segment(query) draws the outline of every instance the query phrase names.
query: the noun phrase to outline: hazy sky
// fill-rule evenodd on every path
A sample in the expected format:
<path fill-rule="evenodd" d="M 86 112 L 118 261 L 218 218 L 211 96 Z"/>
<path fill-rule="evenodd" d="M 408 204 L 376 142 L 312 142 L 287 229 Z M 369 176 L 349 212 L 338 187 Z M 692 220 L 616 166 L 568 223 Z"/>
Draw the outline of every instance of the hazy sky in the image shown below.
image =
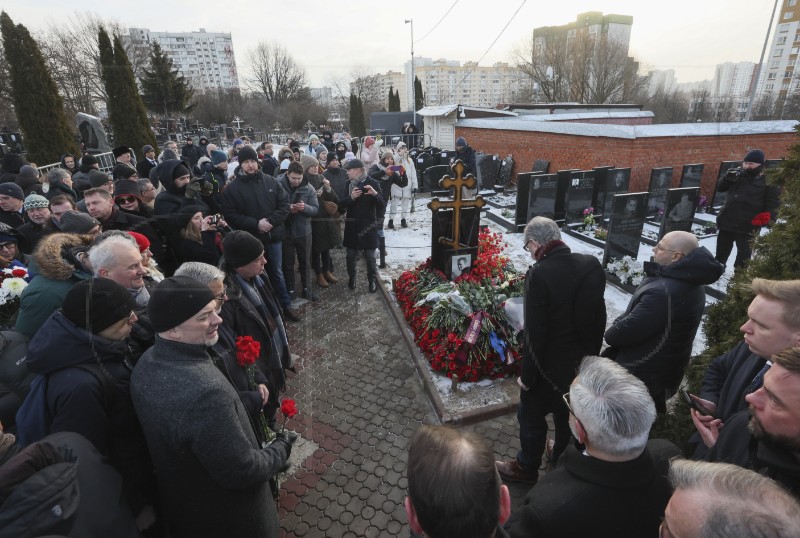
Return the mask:
<path fill-rule="evenodd" d="M 426 35 L 453 4 L 453 0 L 410 0 L 379 2 L 360 0 L 321 2 L 264 2 L 249 4 L 235 2 L 171 0 L 165 3 L 82 0 L 4 0 L 2 8 L 17 22 L 35 32 L 53 24 L 63 23 L 87 11 L 129 26 L 145 27 L 155 31 L 190 31 L 200 29 L 231 33 L 241 78 L 247 72 L 246 52 L 260 41 L 276 40 L 288 48 L 297 60 L 306 67 L 310 86 L 326 86 L 332 76 L 348 74 L 357 64 L 378 72 L 403 69 L 403 63 L 410 59 L 410 27 L 403 20 L 414 18 L 415 56 L 464 61 L 478 61 L 521 4 L 525 3 L 481 63 L 486 66 L 498 61 L 513 61 L 514 45 L 529 37 L 534 27 L 564 24 L 575 20 L 577 14 L 591 10 L 633 16 L 631 52 L 646 68 L 675 69 L 679 83 L 712 78 L 715 64 L 727 61 L 758 61 L 775 0 L 673 0 L 666 2 L 647 0 L 496 0 L 460 0 L 434 32 Z"/>

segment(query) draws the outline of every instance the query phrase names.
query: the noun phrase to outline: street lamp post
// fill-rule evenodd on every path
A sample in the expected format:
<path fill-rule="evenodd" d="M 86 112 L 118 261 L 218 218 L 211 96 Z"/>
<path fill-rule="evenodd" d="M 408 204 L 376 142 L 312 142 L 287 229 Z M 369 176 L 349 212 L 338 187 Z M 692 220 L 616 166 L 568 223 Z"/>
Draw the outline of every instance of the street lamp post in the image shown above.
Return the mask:
<path fill-rule="evenodd" d="M 751 114 L 753 106 L 757 93 L 759 80 L 761 73 L 769 37 L 778 3 L 778 0 L 775 0 L 772 13 L 762 49 L 761 56 L 758 64 L 755 73 L 747 109 L 745 116 L 744 121 L 750 121 Z"/>
<path fill-rule="evenodd" d="M 411 34 L 411 76 L 412 96 L 412 100 L 413 122 L 416 127 L 416 97 L 415 93 L 416 89 L 415 78 L 414 53 L 413 23 L 413 19 L 407 19 L 404 24 L 410 24 Z"/>

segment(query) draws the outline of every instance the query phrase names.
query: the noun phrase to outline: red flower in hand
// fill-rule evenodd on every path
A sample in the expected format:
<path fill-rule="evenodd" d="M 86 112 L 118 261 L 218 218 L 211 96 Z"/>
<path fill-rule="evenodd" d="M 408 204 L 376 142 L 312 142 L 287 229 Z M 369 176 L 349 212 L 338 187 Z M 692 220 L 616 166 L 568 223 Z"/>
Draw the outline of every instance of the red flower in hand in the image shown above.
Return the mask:
<path fill-rule="evenodd" d="M 256 341 L 250 336 L 242 336 L 236 338 L 236 357 L 239 365 L 245 367 L 254 364 L 260 354 L 260 343 Z"/>
<path fill-rule="evenodd" d="M 284 399 L 281 403 L 280 410 L 283 415 L 288 418 L 292 418 L 297 415 L 299 411 L 296 407 L 295 401 L 292 399 Z"/>
<path fill-rule="evenodd" d="M 15 277 L 22 278 L 27 276 L 27 271 L 23 269 L 13 269 L 12 272 L 12 276 Z"/>
<path fill-rule="evenodd" d="M 752 219 L 751 224 L 758 227 L 764 226 L 768 224 L 771 220 L 771 216 L 769 212 L 763 212 L 758 214 Z"/>

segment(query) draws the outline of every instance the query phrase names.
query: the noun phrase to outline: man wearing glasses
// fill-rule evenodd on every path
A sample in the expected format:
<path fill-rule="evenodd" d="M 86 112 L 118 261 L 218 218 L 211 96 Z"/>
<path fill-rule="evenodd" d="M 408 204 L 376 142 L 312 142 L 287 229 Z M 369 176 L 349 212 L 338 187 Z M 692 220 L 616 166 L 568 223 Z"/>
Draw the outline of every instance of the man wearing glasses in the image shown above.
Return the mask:
<path fill-rule="evenodd" d="M 647 276 L 632 296 L 624 313 L 617 318 L 604 335 L 609 347 L 603 354 L 612 358 L 642 380 L 648 388 L 655 402 L 658 413 L 666 413 L 666 399 L 674 394 L 682 379 L 692 353 L 692 346 L 705 306 L 705 286 L 714 283 L 724 271 L 724 266 L 704 247 L 700 247 L 697 237 L 691 232 L 675 231 L 666 234 L 653 249 L 653 261 L 644 263 L 644 270 Z"/>
<path fill-rule="evenodd" d="M 575 368 L 584 356 L 599 354 L 606 318 L 604 297 L 605 274 L 598 260 L 594 256 L 574 253 L 562 242 L 559 227 L 553 220 L 543 217 L 534 217 L 524 230 L 524 246 L 536 262 L 528 271 L 525 285 L 524 330 L 525 341 L 522 357 L 522 374 L 518 381 L 521 389 L 518 416 L 521 448 L 516 459 L 510 462 L 497 462 L 498 471 L 505 480 L 535 483 L 548 432 L 546 416 L 552 412 L 555 431 L 555 442 L 551 461 L 553 466 L 569 441 L 568 412 L 561 398 L 573 379 Z"/>
<path fill-rule="evenodd" d="M 576 377 L 563 397 L 562 403 L 569 412 L 569 427 L 581 448 L 568 447 L 562 457 L 563 465 L 546 475 L 527 493 L 523 506 L 513 514 L 506 527 L 512 538 L 534 536 L 601 536 L 640 537 L 655 536 L 670 495 L 671 489 L 665 475 L 669 459 L 680 454 L 679 448 L 664 440 L 648 440 L 650 429 L 656 417 L 655 406 L 644 383 L 607 358 L 589 356 L 582 361 Z"/>

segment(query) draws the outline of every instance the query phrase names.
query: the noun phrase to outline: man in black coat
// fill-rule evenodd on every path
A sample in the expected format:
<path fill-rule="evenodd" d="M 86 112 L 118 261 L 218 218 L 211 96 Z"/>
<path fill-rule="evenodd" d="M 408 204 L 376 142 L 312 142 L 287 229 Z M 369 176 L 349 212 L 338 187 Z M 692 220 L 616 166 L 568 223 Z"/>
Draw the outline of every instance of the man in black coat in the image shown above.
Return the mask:
<path fill-rule="evenodd" d="M 143 158 L 137 162 L 137 166 L 136 167 L 139 178 L 149 179 L 150 171 L 157 166 L 155 149 L 149 144 L 142 147 Z"/>
<path fill-rule="evenodd" d="M 269 141 L 264 141 L 259 147 L 258 153 L 261 158 L 261 168 L 265 175 L 276 176 L 275 172 L 279 167 L 279 163 L 273 154 L 273 144 Z"/>
<path fill-rule="evenodd" d="M 475 151 L 472 147 L 468 145 L 464 137 L 459 137 L 456 142 L 456 154 L 453 158 L 453 162 L 460 159 L 465 163 L 465 174 L 470 173 L 476 176 L 476 156 Z"/>
<path fill-rule="evenodd" d="M 746 396 L 761 387 L 765 373 L 770 367 L 769 358 L 785 349 L 800 346 L 800 286 L 800 280 L 781 281 L 756 278 L 751 284 L 751 289 L 756 295 L 747 310 L 748 321 L 742 325 L 743 340 L 731 350 L 712 361 L 703 379 L 698 401 L 706 408 L 714 413 L 714 417 L 692 413 L 697 422 L 709 427 L 713 424 L 718 429 L 737 413 L 747 408 Z M 706 451 L 704 443 L 699 443 L 695 458 L 701 457 Z M 694 439 L 699 441 L 695 433 Z"/>
<path fill-rule="evenodd" d="M 576 368 L 583 356 L 599 354 L 606 318 L 606 310 L 603 296 L 605 288 L 605 274 L 597 258 L 591 255 L 573 254 L 561 240 L 561 235 L 557 223 L 544 217 L 535 217 L 525 228 L 523 240 L 525 248 L 537 263 L 530 268 L 526 276 L 524 318 L 525 342 L 522 361 L 522 375 L 518 380 L 521 389 L 518 416 L 521 448 L 516 459 L 510 462 L 497 462 L 498 470 L 503 479 L 535 483 L 548 431 L 546 415 L 552 412 L 555 428 L 555 442 L 552 459 L 553 465 L 569 441 L 568 411 L 561 397 L 568 389 Z"/>
<path fill-rule="evenodd" d="M 185 144 L 181 151 L 181 159 L 188 162 L 190 170 L 194 169 L 198 161 L 204 155 L 201 149 L 193 144 L 193 140 L 191 136 L 186 136 L 185 140 Z"/>
<path fill-rule="evenodd" d="M 346 213 L 343 244 L 347 249 L 346 258 L 350 290 L 355 289 L 357 272 L 356 258 L 359 252 L 363 253 L 367 265 L 368 291 L 373 294 L 377 289 L 377 274 L 376 251 L 379 245 L 378 232 L 382 226 L 385 209 L 385 202 L 378 182 L 367 176 L 364 162 L 359 159 L 351 159 L 344 167 L 347 172 L 349 180 L 348 189 L 348 196 L 340 199 L 338 205 L 340 213 Z"/>
<path fill-rule="evenodd" d="M 293 310 L 282 270 L 282 242 L 285 236 L 284 224 L 290 213 L 290 203 L 285 191 L 272 176 L 266 175 L 260 170 L 256 152 L 249 146 L 244 146 L 239 152 L 239 171 L 223 192 L 222 200 L 223 212 L 226 221 L 232 228 L 249 232 L 261 241 L 265 249 L 265 256 L 268 262 L 266 269 L 273 287 L 276 292 L 286 319 L 296 322 L 300 320 L 298 312 Z"/>
<path fill-rule="evenodd" d="M 605 333 L 605 340 L 611 347 L 608 355 L 645 382 L 655 402 L 658 413 L 666 413 L 666 399 L 672 396 L 680 383 L 691 356 L 692 346 L 705 306 L 705 286 L 716 281 L 725 269 L 705 247 L 700 247 L 696 235 L 682 231 L 675 231 L 666 234 L 653 249 L 653 262 L 645 262 L 644 269 L 647 277 L 635 291 L 625 311 Z"/>
<path fill-rule="evenodd" d="M 21 188 L 15 183 L 0 183 L 0 222 L 13 228 L 17 228 L 25 222 L 24 215 L 24 194 Z"/>
<path fill-rule="evenodd" d="M 649 431 L 656 417 L 655 405 L 643 383 L 611 360 L 599 357 L 587 357 L 582 362 L 577 376 L 564 397 L 570 413 L 569 423 L 576 440 L 585 447 L 580 451 L 574 446 L 568 447 L 558 468 L 548 473 L 527 493 L 523 506 L 514 514 L 506 527 L 511 537 L 550 536 L 601 536 L 638 537 L 655 536 L 671 491 L 666 475 L 669 459 L 680 454 L 679 448 L 664 440 L 648 440 Z"/>
<path fill-rule="evenodd" d="M 757 227 L 752 222 L 757 213 L 770 212 L 770 221 L 774 221 L 780 202 L 780 191 L 777 186 L 767 185 L 764 171 L 765 155 L 763 151 L 755 149 L 748 152 L 743 160 L 742 168 L 733 170 L 720 179 L 716 189 L 720 192 L 727 192 L 726 200 L 717 217 L 718 232 L 716 258 L 725 265 L 735 242 L 737 251 L 734 267 L 739 269 L 751 256 L 750 242 Z"/>
<path fill-rule="evenodd" d="M 692 410 L 692 417 L 704 443 L 710 450 L 706 457 L 707 461 L 730 463 L 753 470 L 770 477 L 782 484 L 796 497 L 800 496 L 800 409 L 800 348 L 790 348 L 772 356 L 773 364 L 764 375 L 762 387 L 744 397 L 750 408 L 735 415 L 719 430 L 719 420 L 706 423 L 698 421 L 696 411 Z"/>

